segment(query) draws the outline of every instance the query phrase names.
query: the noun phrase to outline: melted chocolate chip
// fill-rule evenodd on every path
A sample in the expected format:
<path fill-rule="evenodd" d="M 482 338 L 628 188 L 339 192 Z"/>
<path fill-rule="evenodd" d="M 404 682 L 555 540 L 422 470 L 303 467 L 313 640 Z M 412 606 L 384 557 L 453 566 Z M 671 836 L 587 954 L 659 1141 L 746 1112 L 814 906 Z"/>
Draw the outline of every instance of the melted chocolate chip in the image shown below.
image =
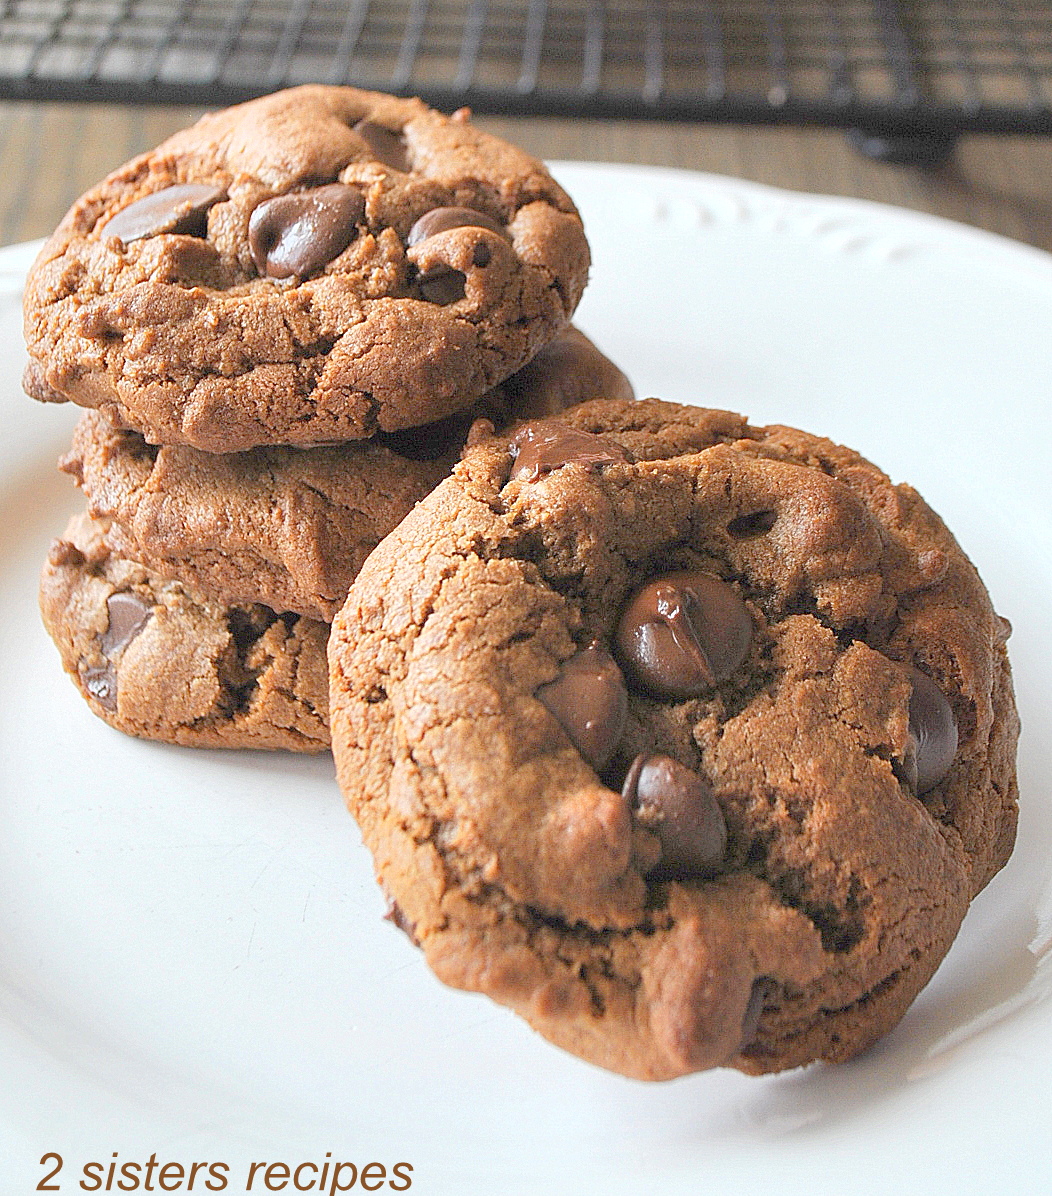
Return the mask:
<path fill-rule="evenodd" d="M 684 571 L 657 577 L 637 591 L 622 614 L 616 633 L 617 650 L 628 675 L 643 689 L 658 698 L 680 700 L 699 695 L 731 675 L 748 654 L 754 628 L 748 610 L 732 586 L 709 573 Z"/>
<path fill-rule="evenodd" d="M 559 675 L 554 681 L 539 688 L 536 695 L 559 722 L 571 741 L 596 771 L 600 771 L 611 757 L 621 736 L 627 712 L 627 695 L 621 671 L 611 655 L 597 644 L 592 644 L 565 662 Z"/>
<path fill-rule="evenodd" d="M 928 676 L 916 669 L 911 669 L 912 691 L 909 704 L 909 738 L 903 766 L 907 779 L 919 797 L 933 788 L 944 778 L 952 763 L 958 747 L 958 730 L 951 706 L 941 690 Z"/>
<path fill-rule="evenodd" d="M 107 629 L 99 638 L 99 646 L 107 661 L 103 665 L 86 668 L 81 674 L 84 688 L 106 711 L 115 712 L 117 707 L 118 681 L 112 662 L 113 656 L 126 647 L 143 629 L 151 617 L 153 608 L 136 594 L 129 592 L 118 592 L 108 596 L 107 607 L 109 621 Z"/>
<path fill-rule="evenodd" d="M 84 670 L 82 674 L 82 678 L 85 689 L 105 709 L 113 713 L 117 708 L 117 680 L 112 666 L 108 663 L 100 667 L 91 667 Z"/>
<path fill-rule="evenodd" d="M 401 172 L 408 172 L 411 168 L 407 145 L 402 137 L 388 129 L 367 119 L 363 119 L 354 125 L 354 131 L 364 139 L 377 159 L 392 168 Z"/>
<path fill-rule="evenodd" d="M 435 208 L 421 216 L 413 225 L 408 235 L 407 244 L 411 247 L 432 236 L 459 227 L 478 227 L 487 229 L 511 240 L 506 228 L 488 215 L 468 208 L 451 206 Z"/>
<path fill-rule="evenodd" d="M 321 187 L 274 197 L 261 203 L 253 210 L 249 222 L 249 248 L 260 275 L 278 278 L 306 278 L 319 271 L 342 252 L 357 234 L 357 224 L 365 213 L 365 199 L 356 188 L 339 184 L 329 184 Z"/>
<path fill-rule="evenodd" d="M 661 860 L 648 874 L 651 879 L 672 880 L 712 875 L 721 865 L 726 850 L 727 834 L 723 814 L 710 788 L 703 778 L 670 756 L 659 754 L 639 754 L 630 766 L 622 791 L 638 822 L 656 834 L 661 846 Z"/>
<path fill-rule="evenodd" d="M 100 638 L 100 649 L 107 658 L 112 658 L 114 654 L 125 647 L 142 631 L 152 614 L 153 607 L 132 592 L 119 592 L 111 595 L 107 600 L 109 622 L 107 630 Z"/>
<path fill-rule="evenodd" d="M 152 193 L 136 201 L 117 213 L 102 226 L 101 232 L 104 237 L 115 236 L 125 244 L 144 238 L 164 233 L 175 233 L 203 237 L 205 233 L 209 208 L 226 197 L 226 192 L 219 188 L 202 184 L 179 184 Z"/>
<path fill-rule="evenodd" d="M 418 285 L 422 296 L 426 301 L 443 306 L 456 302 L 464 298 L 466 278 L 462 272 L 447 266 L 439 266 L 418 277 Z"/>
<path fill-rule="evenodd" d="M 537 420 L 526 425 L 517 432 L 511 443 L 518 452 L 510 479 L 531 482 L 565 465 L 573 463 L 591 469 L 607 464 L 628 461 L 627 453 L 615 442 L 605 437 L 578 430 L 555 420 Z"/>

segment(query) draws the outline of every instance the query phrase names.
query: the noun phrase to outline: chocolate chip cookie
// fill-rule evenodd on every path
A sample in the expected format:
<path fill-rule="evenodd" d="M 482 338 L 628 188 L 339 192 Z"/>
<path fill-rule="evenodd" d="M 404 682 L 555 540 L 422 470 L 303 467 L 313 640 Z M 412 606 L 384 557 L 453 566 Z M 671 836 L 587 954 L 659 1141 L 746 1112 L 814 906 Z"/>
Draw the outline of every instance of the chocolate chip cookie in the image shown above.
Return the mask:
<path fill-rule="evenodd" d="M 473 417 L 486 416 L 499 427 L 512 416 L 550 415 L 585 397 L 632 397 L 628 379 L 578 330 L 570 328 L 463 416 L 452 416 L 437 424 L 342 445 L 309 449 L 265 447 L 234 454 L 212 454 L 184 446 L 152 447 L 137 433 L 118 429 L 103 412 L 86 412 L 75 433 L 72 450 L 61 463 L 86 491 L 91 516 L 110 520 L 107 541 L 118 555 L 139 561 L 161 576 L 185 582 L 194 592 L 220 603 L 250 602 L 328 622 L 341 606 L 351 582 L 370 550 L 446 475 L 459 456 Z"/>
<path fill-rule="evenodd" d="M 278 613 L 258 604 L 215 604 L 113 552 L 106 540 L 106 524 L 79 515 L 52 546 L 41 580 L 40 602 L 44 623 L 59 649 L 63 663 L 95 713 L 116 728 L 134 736 L 190 746 L 279 749 L 316 753 L 329 748 L 326 656 L 327 623 Z"/>
<path fill-rule="evenodd" d="M 590 254 L 574 204 L 536 159 L 473 126 L 465 110 L 448 117 L 419 102 L 349 88 L 312 85 L 281 92 L 209 116 L 116 171 L 78 201 L 46 244 L 29 274 L 23 307 L 30 360 L 24 383 L 33 397 L 104 409 L 152 443 L 191 445 L 211 452 L 233 452 L 265 444 L 314 445 L 346 441 L 429 423 L 464 409 L 526 362 L 567 324 L 585 286 Z"/>
<path fill-rule="evenodd" d="M 1015 835 L 1017 722 L 1005 647 L 1008 631 L 965 553 L 921 497 L 850 450 L 792 428 L 751 426 L 739 415 L 651 401 L 589 404 L 472 445 L 454 472 L 370 555 L 330 635 L 332 734 L 340 781 L 401 925 L 445 983 L 485 993 L 516 1010 L 546 1037 L 593 1062 L 631 1076 L 657 1080 L 723 1064 L 754 1074 L 851 1057 L 894 1026 L 949 948 L 972 897 L 1007 860 Z"/>

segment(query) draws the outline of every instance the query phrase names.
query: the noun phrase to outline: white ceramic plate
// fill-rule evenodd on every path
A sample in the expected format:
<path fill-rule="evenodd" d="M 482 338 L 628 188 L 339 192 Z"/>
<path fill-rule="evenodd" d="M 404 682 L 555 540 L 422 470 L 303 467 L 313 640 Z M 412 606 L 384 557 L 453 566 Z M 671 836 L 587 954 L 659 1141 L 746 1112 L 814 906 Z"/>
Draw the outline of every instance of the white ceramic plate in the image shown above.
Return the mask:
<path fill-rule="evenodd" d="M 431 1193 L 887 1193 L 1047 1193 L 1052 1183 L 1052 808 L 1049 801 L 1052 538 L 1052 258 L 986 234 L 870 204 L 786 194 L 716 177 L 568 163 L 557 172 L 583 208 L 596 260 L 579 322 L 633 377 L 639 393 L 742 410 L 759 422 L 789 422 L 853 445 L 922 491 L 956 531 L 1016 629 L 1012 643 L 1023 722 L 1020 841 L 1011 863 L 976 902 L 946 962 L 895 1033 L 858 1061 L 758 1080 L 723 1071 L 650 1087 L 605 1074 L 562 1053 L 486 999 L 441 988 L 406 939 L 384 920 L 368 857 L 335 789 L 330 761 L 278 755 L 197 752 L 129 740 L 94 719 L 63 672 L 36 615 L 35 578 L 48 544 L 79 500 L 53 468 L 77 413 L 34 404 L 20 394 L 19 284 L 27 247 L 1 253 L 0 630 L 0 1194 L 31 1193 L 53 1164 L 39 1165 L 46 1151 L 62 1155 L 59 1191 L 77 1191 L 87 1162 L 225 1162 L 228 1192 L 245 1192 L 251 1162 L 411 1165 L 412 1192 Z"/>

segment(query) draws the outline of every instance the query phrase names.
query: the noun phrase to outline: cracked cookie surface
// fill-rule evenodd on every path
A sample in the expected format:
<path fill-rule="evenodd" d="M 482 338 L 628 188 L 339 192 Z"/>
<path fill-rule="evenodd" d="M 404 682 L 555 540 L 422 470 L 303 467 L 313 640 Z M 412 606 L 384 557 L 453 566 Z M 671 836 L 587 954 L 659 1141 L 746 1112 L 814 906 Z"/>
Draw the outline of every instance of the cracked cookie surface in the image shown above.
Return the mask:
<path fill-rule="evenodd" d="M 121 168 L 79 199 L 41 251 L 28 276 L 24 305 L 29 362 L 24 386 L 36 398 L 102 408 L 153 443 L 192 445 L 211 452 L 232 452 L 264 444 L 313 445 L 345 441 L 432 422 L 465 408 L 524 364 L 568 323 L 586 281 L 590 257 L 577 209 L 540 163 L 517 148 L 474 128 L 464 112 L 449 118 L 420 103 L 356 89 L 312 85 L 277 93 L 209 116 Z"/>
<path fill-rule="evenodd" d="M 401 925 L 445 983 L 483 992 L 514 1009 L 549 1039 L 595 1063 L 635 1077 L 659 1080 L 721 1064 L 756 1073 L 851 1057 L 895 1025 L 949 948 L 971 899 L 1007 860 L 1015 835 L 1017 721 L 1005 647 L 1008 631 L 965 553 L 924 501 L 851 450 L 794 429 L 750 427 L 740 415 L 651 401 L 584 404 L 549 422 L 470 446 L 456 470 L 370 556 L 334 623 L 329 645 L 333 744 L 341 785 Z"/>
<path fill-rule="evenodd" d="M 64 665 L 95 714 L 118 729 L 133 736 L 189 746 L 277 749 L 316 753 L 329 748 L 326 656 L 327 623 L 275 612 L 257 604 L 216 604 L 195 595 L 178 582 L 166 581 L 139 564 L 119 558 L 107 543 L 105 522 L 79 515 L 53 544 L 41 578 L 40 601 L 44 624 L 59 650 Z"/>
<path fill-rule="evenodd" d="M 250 602 L 328 622 L 342 604 L 351 582 L 368 553 L 446 475 L 459 456 L 474 415 L 488 416 L 498 427 L 515 417 L 552 414 L 587 397 L 632 397 L 628 380 L 578 329 L 570 328 L 463 416 L 451 417 L 439 424 L 344 445 L 309 449 L 265 447 L 234 454 L 211 454 L 185 446 L 153 447 L 137 433 L 119 429 L 101 412 L 86 412 L 75 432 L 73 447 L 61 464 L 84 488 L 91 516 L 110 520 L 106 539 L 115 551 L 220 603 Z"/>

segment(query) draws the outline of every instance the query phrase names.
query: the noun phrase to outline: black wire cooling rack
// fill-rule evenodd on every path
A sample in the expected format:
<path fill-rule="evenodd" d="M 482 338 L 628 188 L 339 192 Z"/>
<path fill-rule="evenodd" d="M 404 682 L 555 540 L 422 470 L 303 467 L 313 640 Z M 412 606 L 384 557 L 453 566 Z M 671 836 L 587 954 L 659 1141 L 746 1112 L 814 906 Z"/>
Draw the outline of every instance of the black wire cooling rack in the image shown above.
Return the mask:
<path fill-rule="evenodd" d="M 417 95 L 446 110 L 465 104 L 483 113 L 617 116 L 837 125 L 885 135 L 951 136 L 964 131 L 1052 133 L 1052 3 L 1025 4 L 1007 0 L 868 0 L 769 0 L 301 0 L 8 0 L 0 3 L 0 98 L 227 104 L 287 85 L 310 81 L 337 82 Z"/>

